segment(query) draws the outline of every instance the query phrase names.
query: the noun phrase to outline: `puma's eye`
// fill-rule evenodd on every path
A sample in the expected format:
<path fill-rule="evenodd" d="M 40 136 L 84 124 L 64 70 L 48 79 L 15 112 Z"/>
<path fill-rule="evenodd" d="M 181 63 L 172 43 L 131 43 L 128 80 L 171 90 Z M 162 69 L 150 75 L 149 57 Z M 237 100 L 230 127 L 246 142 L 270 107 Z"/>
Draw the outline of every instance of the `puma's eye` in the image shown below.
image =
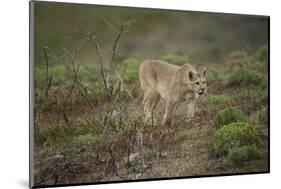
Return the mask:
<path fill-rule="evenodd" d="M 199 85 L 199 82 L 196 82 L 196 85 Z"/>
<path fill-rule="evenodd" d="M 205 82 L 207 81 L 203 81 L 203 84 L 207 83 Z"/>

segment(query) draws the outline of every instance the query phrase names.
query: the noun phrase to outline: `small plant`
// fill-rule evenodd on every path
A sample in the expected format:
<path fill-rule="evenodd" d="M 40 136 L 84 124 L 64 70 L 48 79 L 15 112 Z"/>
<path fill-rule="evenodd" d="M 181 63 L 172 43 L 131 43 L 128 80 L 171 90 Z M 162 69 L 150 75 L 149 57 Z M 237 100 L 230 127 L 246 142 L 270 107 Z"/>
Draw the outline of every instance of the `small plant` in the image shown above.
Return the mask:
<path fill-rule="evenodd" d="M 207 79 L 208 83 L 211 83 L 220 81 L 221 79 L 220 75 L 218 71 L 214 69 L 208 69 Z"/>
<path fill-rule="evenodd" d="M 229 107 L 231 108 L 226 108 L 218 112 L 215 117 L 215 124 L 217 127 L 221 127 L 225 125 L 227 125 L 233 122 L 245 121 L 246 119 L 246 115 L 239 109 L 235 107 Z"/>
<path fill-rule="evenodd" d="M 261 47 L 255 52 L 255 54 L 253 55 L 255 59 L 261 62 L 266 62 L 268 57 L 268 47 L 269 46 L 265 45 Z"/>
<path fill-rule="evenodd" d="M 97 138 L 97 135 L 96 135 L 92 133 L 88 133 L 86 134 L 80 135 L 75 137 L 73 140 L 73 144 L 79 147 L 81 146 L 85 146 L 96 142 Z"/>
<path fill-rule="evenodd" d="M 246 63 L 249 57 L 248 53 L 245 51 L 235 51 L 231 53 L 229 57 L 230 57 L 231 60 L 236 61 L 240 61 L 240 63 Z"/>
<path fill-rule="evenodd" d="M 224 104 L 231 100 L 231 97 L 223 95 L 208 95 L 208 97 L 202 101 L 202 104 L 205 105 L 217 105 Z"/>
<path fill-rule="evenodd" d="M 247 86 L 253 84 L 260 84 L 263 82 L 264 78 L 264 76 L 260 73 L 251 69 L 248 69 L 244 67 L 239 67 L 241 68 L 237 68 L 226 76 L 225 80 L 224 85 L 229 86 L 240 86 L 242 85 Z"/>
<path fill-rule="evenodd" d="M 54 79 L 52 80 L 54 80 L 53 84 L 56 85 L 58 85 L 66 81 L 66 76 L 67 71 L 65 66 L 63 65 L 55 64 L 57 65 L 53 65 L 49 67 L 49 73 Z"/>
<path fill-rule="evenodd" d="M 84 77 L 82 78 L 87 81 L 92 83 L 98 80 L 99 79 L 98 74 L 98 64 L 95 62 L 91 62 L 81 65 L 80 69 L 79 70 L 79 74 Z"/>
<path fill-rule="evenodd" d="M 241 147 L 237 147 L 229 150 L 229 151 L 227 155 L 225 160 L 224 161 L 225 164 L 230 165 L 236 164 L 240 164 L 246 161 L 258 159 L 262 156 L 262 152 L 255 146 L 245 146 Z"/>
<path fill-rule="evenodd" d="M 66 138 L 70 136 L 73 136 L 75 132 L 75 128 L 65 127 L 57 123 L 55 123 L 50 126 L 51 127 L 46 128 L 42 128 L 36 131 L 34 135 L 34 137 L 35 143 L 41 145 L 47 142 L 50 143 L 56 143 L 62 141 Z"/>
<path fill-rule="evenodd" d="M 38 85 L 44 82 L 45 76 L 44 77 L 44 72 L 42 66 L 39 66 L 39 65 L 35 67 L 34 70 L 34 79 L 36 83 L 36 85 Z"/>
<path fill-rule="evenodd" d="M 259 109 L 251 114 L 249 118 L 249 121 L 254 124 L 263 123 L 267 122 L 268 120 L 268 108 L 266 107 L 262 107 L 264 108 Z"/>
<path fill-rule="evenodd" d="M 188 57 L 183 55 L 181 55 L 174 53 L 169 53 L 165 55 L 161 58 L 164 60 L 170 63 L 178 65 L 183 65 L 183 64 L 188 62 Z"/>
<path fill-rule="evenodd" d="M 206 136 L 207 133 L 204 131 L 196 129 L 187 129 L 189 130 L 185 130 L 179 133 L 176 137 L 176 141 L 180 142 L 186 140 L 193 140 L 198 139 L 202 137 Z"/>
<path fill-rule="evenodd" d="M 215 132 L 215 134 L 211 142 L 211 151 L 216 157 L 224 155 L 227 155 L 230 150 L 236 148 L 252 145 L 258 145 L 260 140 L 254 128 L 249 123 L 245 122 L 235 122 L 237 123 L 233 123 L 224 126 Z"/>

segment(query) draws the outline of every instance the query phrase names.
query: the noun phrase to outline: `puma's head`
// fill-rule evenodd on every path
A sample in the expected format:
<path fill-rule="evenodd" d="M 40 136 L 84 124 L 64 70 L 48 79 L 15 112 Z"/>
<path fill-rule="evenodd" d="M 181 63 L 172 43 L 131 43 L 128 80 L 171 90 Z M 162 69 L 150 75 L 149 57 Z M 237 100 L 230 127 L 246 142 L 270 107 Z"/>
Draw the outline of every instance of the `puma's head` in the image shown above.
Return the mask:
<path fill-rule="evenodd" d="M 202 71 L 198 72 L 194 70 L 188 70 L 187 76 L 189 80 L 190 91 L 191 90 L 195 92 L 199 94 L 197 95 L 203 95 L 206 91 L 207 86 L 206 73 L 206 68 L 205 67 Z"/>

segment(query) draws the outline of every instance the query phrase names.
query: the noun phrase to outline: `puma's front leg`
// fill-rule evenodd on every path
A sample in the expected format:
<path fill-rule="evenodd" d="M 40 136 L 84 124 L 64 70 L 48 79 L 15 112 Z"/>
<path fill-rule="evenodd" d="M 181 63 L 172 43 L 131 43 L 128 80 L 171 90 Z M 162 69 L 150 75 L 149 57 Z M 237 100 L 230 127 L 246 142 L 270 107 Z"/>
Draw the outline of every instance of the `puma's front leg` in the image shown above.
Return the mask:
<path fill-rule="evenodd" d="M 167 100 L 166 103 L 165 114 L 163 120 L 163 125 L 168 126 L 172 125 L 174 121 L 175 103 L 170 100 Z"/>
<path fill-rule="evenodd" d="M 188 103 L 187 108 L 187 118 L 189 118 L 189 119 L 194 117 L 195 113 L 196 102 L 194 101 L 192 101 Z"/>

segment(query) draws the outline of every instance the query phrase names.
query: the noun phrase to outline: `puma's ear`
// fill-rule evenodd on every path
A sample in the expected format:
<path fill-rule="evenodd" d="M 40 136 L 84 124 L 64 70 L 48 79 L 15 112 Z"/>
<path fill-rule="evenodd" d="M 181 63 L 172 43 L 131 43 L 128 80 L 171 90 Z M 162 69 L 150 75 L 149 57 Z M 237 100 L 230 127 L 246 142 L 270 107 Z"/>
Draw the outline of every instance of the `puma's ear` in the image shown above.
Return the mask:
<path fill-rule="evenodd" d="M 207 71 L 208 70 L 204 67 L 202 70 L 203 76 L 206 77 Z"/>
<path fill-rule="evenodd" d="M 194 80 L 195 78 L 195 72 L 191 70 L 189 72 L 188 70 L 188 75 L 190 80 Z"/>

